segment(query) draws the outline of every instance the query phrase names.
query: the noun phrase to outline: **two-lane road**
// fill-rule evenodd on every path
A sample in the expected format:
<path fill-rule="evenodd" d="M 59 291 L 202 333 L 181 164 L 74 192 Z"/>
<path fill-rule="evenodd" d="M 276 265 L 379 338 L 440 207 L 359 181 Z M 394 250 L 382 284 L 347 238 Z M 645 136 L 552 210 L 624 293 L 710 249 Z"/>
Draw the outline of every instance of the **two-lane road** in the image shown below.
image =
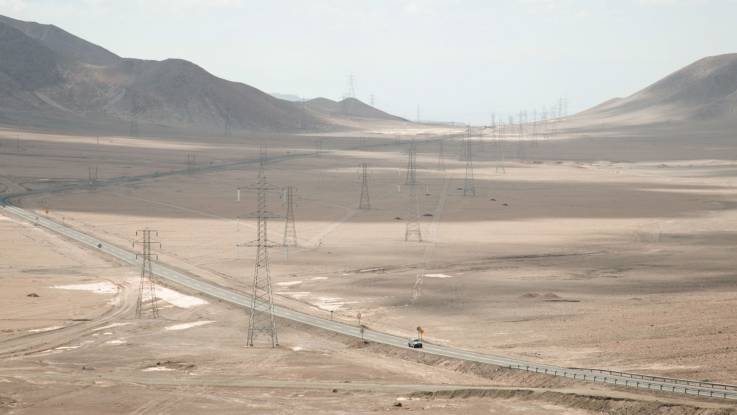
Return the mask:
<path fill-rule="evenodd" d="M 588 369 L 572 369 L 530 362 L 518 359 L 469 351 L 447 346 L 426 343 L 423 349 L 416 351 L 445 357 L 518 369 L 575 379 L 650 390 L 665 391 L 710 397 L 737 399 L 737 386 L 685 381 L 676 379 L 649 380 L 637 379 L 628 374 L 604 374 Z M 110 244 L 105 241 L 63 225 L 6 202 L 2 209 L 5 213 L 18 217 L 78 242 L 90 248 L 114 257 L 123 262 L 133 265 L 140 265 L 135 253 Z M 157 262 L 153 267 L 154 274 L 174 285 L 183 287 L 246 308 L 250 308 L 251 298 L 238 292 L 203 280 L 194 275 L 176 270 Z M 280 306 L 275 306 L 274 313 L 278 317 L 348 336 L 362 338 L 360 327 L 345 323 L 326 319 Z M 365 329 L 363 335 L 364 340 L 401 348 L 407 348 L 407 338 L 369 329 Z M 266 305 L 259 303 L 256 308 L 264 309 Z"/>
<path fill-rule="evenodd" d="M 595 369 L 567 368 L 530 362 L 514 358 L 468 351 L 452 347 L 425 343 L 424 349 L 416 351 L 466 361 L 482 363 L 580 380 L 644 389 L 737 400 L 737 386 L 668 378 L 656 378 L 625 373 L 601 371 Z M 0 208 L 7 214 L 18 217 L 85 245 L 90 248 L 111 256 L 131 265 L 140 265 L 135 253 L 110 244 L 102 240 L 13 205 L 9 199 L 35 194 L 76 190 L 87 187 L 80 182 L 55 188 L 17 193 L 0 197 Z M 363 336 L 359 327 L 341 322 L 329 320 L 276 305 L 273 312 L 279 317 L 348 336 L 396 347 L 407 348 L 407 338 L 365 328 Z M 173 284 L 246 308 L 251 306 L 251 297 L 222 286 L 207 282 L 194 275 L 177 270 L 157 262 L 152 268 L 155 274 Z M 100 187 L 116 185 L 189 172 L 187 169 L 132 177 L 113 178 L 99 183 Z M 213 166 L 203 166 L 195 168 L 198 173 L 241 167 L 257 163 L 259 160 L 244 160 Z M 314 156 L 316 153 L 294 153 L 270 158 L 269 163 L 284 161 L 297 158 Z M 396 145 L 391 143 L 354 146 L 358 149 Z M 442 138 L 435 137 L 418 141 L 429 142 Z M 257 304 L 257 308 L 264 309 L 264 304 Z M 455 137 L 451 135 L 444 138 Z"/>

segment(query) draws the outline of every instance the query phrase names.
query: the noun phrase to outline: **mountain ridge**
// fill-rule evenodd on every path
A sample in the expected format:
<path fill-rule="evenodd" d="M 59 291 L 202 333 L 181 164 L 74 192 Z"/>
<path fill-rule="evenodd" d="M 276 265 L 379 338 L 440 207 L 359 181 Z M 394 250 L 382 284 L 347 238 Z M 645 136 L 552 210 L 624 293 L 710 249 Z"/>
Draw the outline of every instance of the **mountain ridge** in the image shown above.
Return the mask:
<path fill-rule="evenodd" d="M 301 104 L 279 99 L 247 84 L 219 78 L 195 63 L 181 59 L 148 60 L 124 58 L 55 26 L 22 21 L 0 15 L 0 110 L 6 123 L 13 123 L 13 118 L 33 120 L 24 122 L 36 124 L 45 117 L 51 120 L 65 119 L 72 124 L 84 125 L 93 121 L 97 125 L 116 124 L 118 130 L 124 125 L 135 122 L 143 126 L 226 133 L 233 131 L 318 131 L 345 128 L 333 118 L 339 114 L 308 110 Z M 396 118 L 379 110 L 367 111 L 363 103 L 351 105 L 372 117 Z"/>
<path fill-rule="evenodd" d="M 656 122 L 723 121 L 737 121 L 737 53 L 731 53 L 704 57 L 674 72 L 627 97 L 610 99 L 577 115 L 581 118 L 597 118 L 623 122 Z"/>

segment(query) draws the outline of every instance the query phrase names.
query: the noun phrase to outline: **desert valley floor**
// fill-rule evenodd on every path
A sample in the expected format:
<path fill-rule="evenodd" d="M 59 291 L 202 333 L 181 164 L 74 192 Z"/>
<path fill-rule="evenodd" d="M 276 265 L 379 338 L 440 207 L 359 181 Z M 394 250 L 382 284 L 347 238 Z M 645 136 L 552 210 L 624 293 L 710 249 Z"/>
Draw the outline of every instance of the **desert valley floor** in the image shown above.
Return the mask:
<path fill-rule="evenodd" d="M 737 240 L 737 147 L 722 135 L 706 136 L 698 148 L 688 144 L 683 131 L 653 130 L 634 136 L 618 136 L 616 131 L 581 132 L 548 140 L 496 140 L 484 135 L 474 140 L 475 197 L 463 197 L 464 167 L 458 138 L 445 138 L 443 158 L 437 137 L 448 132 L 430 129 L 364 135 L 262 135 L 192 139 L 93 137 L 0 130 L 0 189 L 6 194 L 32 192 L 13 203 L 121 247 L 130 248 L 137 229 L 157 229 L 160 261 L 225 286 L 249 292 L 255 249 L 243 245 L 254 239 L 254 193 L 242 189 L 256 182 L 259 145 L 268 144 L 267 179 L 277 187 L 294 186 L 298 247 L 270 249 L 275 302 L 314 315 L 358 324 L 357 316 L 371 328 L 412 338 L 421 324 L 428 342 L 569 367 L 599 368 L 737 384 L 735 244 Z M 244 403 L 256 413 L 368 413 L 409 409 L 432 413 L 598 413 L 652 413 L 666 404 L 686 413 L 722 413 L 728 404 L 621 390 L 464 363 L 360 342 L 279 319 L 280 348 L 245 348 L 248 311 L 173 286 L 160 289 L 163 305 L 160 320 L 133 319 L 139 271 L 12 216 L 0 219 L 0 300 L 3 305 L 0 338 L 0 413 L 64 413 L 70 408 L 86 412 L 153 413 L 203 412 L 242 413 Z M 408 144 L 417 142 L 417 173 L 423 243 L 404 241 L 409 193 L 404 183 Z M 360 163 L 368 163 L 371 210 L 359 210 Z M 281 243 L 284 220 L 270 220 L 270 240 Z M 282 192 L 274 191 L 269 199 L 270 210 L 283 215 Z M 89 168 L 97 168 L 99 184 L 88 186 Z M 196 155 L 196 163 L 187 167 L 188 154 Z M 65 184 L 71 190 L 47 192 Z M 670 140 L 666 150 L 654 143 Z M 114 180 L 145 175 L 141 180 Z"/>

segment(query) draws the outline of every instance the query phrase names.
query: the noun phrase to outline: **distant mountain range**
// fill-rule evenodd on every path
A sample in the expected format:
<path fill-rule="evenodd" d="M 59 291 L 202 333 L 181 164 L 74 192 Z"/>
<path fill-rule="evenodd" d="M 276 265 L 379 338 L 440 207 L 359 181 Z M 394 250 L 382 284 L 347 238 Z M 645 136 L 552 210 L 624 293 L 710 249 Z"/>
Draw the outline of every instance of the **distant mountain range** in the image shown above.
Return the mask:
<path fill-rule="evenodd" d="M 45 128 L 64 126 L 80 129 L 90 128 L 123 130 L 134 123 L 142 128 L 219 133 L 226 131 L 276 131 L 329 130 L 341 125 L 334 117 L 359 118 L 399 119 L 356 100 L 330 106 L 318 106 L 276 98 L 251 86 L 218 78 L 189 61 L 178 59 L 158 61 L 124 58 L 54 26 L 22 21 L 0 16 L 0 123 Z"/>
<path fill-rule="evenodd" d="M 291 94 L 271 93 L 269 94 L 276 98 L 292 102 L 299 102 L 305 100 L 301 97 L 293 94 Z"/>
<path fill-rule="evenodd" d="M 579 114 L 576 118 L 616 123 L 635 124 L 674 122 L 737 122 L 737 54 L 725 54 L 701 59 L 675 72 L 629 97 L 612 99 Z"/>

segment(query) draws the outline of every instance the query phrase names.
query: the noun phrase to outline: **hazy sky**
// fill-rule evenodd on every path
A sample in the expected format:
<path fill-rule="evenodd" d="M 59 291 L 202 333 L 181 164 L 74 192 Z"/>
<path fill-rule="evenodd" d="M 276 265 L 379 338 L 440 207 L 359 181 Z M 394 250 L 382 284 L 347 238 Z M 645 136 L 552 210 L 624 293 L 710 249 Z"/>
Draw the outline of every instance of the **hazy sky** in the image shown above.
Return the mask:
<path fill-rule="evenodd" d="M 500 115 L 549 106 L 562 96 L 568 97 L 571 111 L 584 109 L 612 97 L 627 95 L 706 55 L 737 52 L 737 0 L 371 0 L 259 0 L 0 0 L 0 14 L 56 25 L 123 56 L 156 59 L 175 57 L 190 60 L 221 77 L 246 83 L 263 90 L 304 96 L 340 98 L 347 89 L 349 72 L 355 73 L 357 98 L 367 101 L 372 93 L 378 107 L 413 120 L 419 103 L 423 119 L 485 123 L 493 111 Z"/>

